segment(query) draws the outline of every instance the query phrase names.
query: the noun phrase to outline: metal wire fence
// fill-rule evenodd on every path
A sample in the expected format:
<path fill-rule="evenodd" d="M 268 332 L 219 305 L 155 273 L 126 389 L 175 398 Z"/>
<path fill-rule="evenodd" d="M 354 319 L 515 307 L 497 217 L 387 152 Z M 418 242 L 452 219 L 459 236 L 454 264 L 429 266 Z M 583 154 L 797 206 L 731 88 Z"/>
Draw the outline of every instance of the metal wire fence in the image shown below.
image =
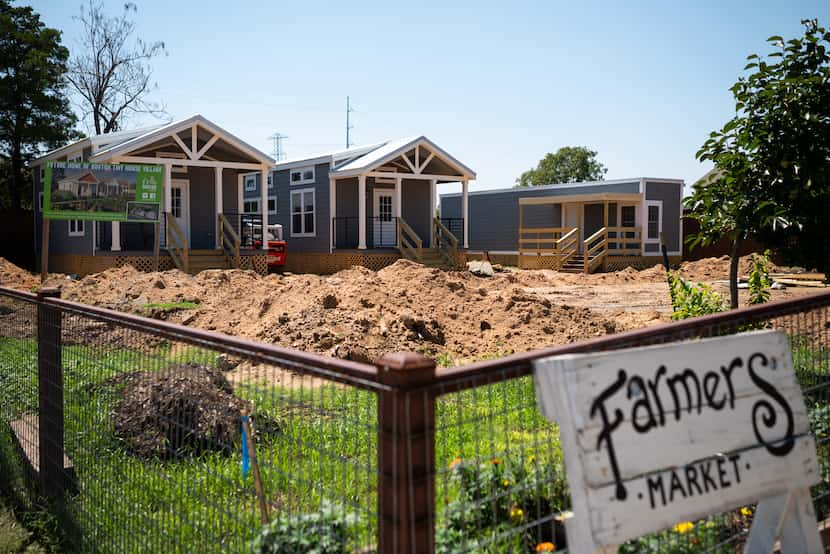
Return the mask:
<path fill-rule="evenodd" d="M 433 360 L 414 354 L 390 355 L 372 365 L 336 360 L 55 299 L 0 289 L 0 469 L 7 475 L 6 494 L 36 482 L 64 550 L 119 552 L 382 552 L 537 552 L 566 550 L 565 529 L 570 502 L 557 427 L 540 415 L 532 378 L 532 361 L 551 355 L 617 349 L 770 327 L 786 330 L 816 436 L 824 482 L 813 490 L 820 520 L 830 515 L 830 294 L 726 313 L 437 371 Z M 621 552 L 739 552 L 752 519 L 752 506 L 661 532 L 622 546 Z M 242 431 L 242 417 L 251 413 L 252 434 Z"/>

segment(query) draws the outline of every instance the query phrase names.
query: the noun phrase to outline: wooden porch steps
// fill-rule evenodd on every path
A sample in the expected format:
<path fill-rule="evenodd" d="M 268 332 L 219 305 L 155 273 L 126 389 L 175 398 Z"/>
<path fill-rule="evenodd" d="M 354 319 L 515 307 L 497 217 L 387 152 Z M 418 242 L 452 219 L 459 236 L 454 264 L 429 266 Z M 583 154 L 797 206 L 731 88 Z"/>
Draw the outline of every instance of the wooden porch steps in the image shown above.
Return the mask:
<path fill-rule="evenodd" d="M 224 251 L 220 249 L 214 250 L 189 250 L 189 273 L 194 274 L 209 269 L 230 269 L 231 266 Z"/>
<path fill-rule="evenodd" d="M 573 273 L 575 274 L 584 273 L 584 261 L 585 263 L 584 255 L 578 254 L 570 257 L 560 269 L 559 271 L 567 273 Z M 597 257 L 595 256 L 591 256 L 591 261 Z"/>

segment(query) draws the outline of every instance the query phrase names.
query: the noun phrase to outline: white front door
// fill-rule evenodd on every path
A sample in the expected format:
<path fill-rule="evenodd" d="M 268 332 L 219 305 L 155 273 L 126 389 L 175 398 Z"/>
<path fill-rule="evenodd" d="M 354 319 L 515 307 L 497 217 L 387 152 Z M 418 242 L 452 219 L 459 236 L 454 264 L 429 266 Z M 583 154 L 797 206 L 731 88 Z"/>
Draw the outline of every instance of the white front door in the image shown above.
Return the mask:
<path fill-rule="evenodd" d="M 171 215 L 185 235 L 188 245 L 190 244 L 189 191 L 189 180 L 173 179 L 171 182 Z"/>
<path fill-rule="evenodd" d="M 563 213 L 562 215 L 563 227 L 570 229 L 573 228 L 580 228 L 577 234 L 577 248 L 580 253 L 582 250 L 582 241 L 584 240 L 583 231 L 580 227 L 583 205 L 578 203 L 569 203 L 562 206 Z"/>
<path fill-rule="evenodd" d="M 375 248 L 390 247 L 396 247 L 397 235 L 396 219 L 398 216 L 398 207 L 396 206 L 394 190 L 380 189 L 375 189 L 374 194 L 374 203 L 373 236 Z"/>

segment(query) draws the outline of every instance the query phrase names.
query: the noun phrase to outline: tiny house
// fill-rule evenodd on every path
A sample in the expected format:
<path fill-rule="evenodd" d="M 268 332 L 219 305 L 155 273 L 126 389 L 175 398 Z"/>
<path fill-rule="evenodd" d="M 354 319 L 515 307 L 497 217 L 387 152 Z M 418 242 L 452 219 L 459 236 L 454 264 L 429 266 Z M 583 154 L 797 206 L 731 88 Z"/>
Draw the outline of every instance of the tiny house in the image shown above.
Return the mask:
<path fill-rule="evenodd" d="M 507 264 L 528 268 L 548 268 L 569 271 L 592 272 L 600 269 L 613 270 L 629 266 L 641 268 L 657 264 L 662 260 L 661 244 L 665 244 L 671 263 L 679 262 L 682 254 L 682 203 L 684 183 L 681 179 L 639 178 L 478 191 L 470 193 L 468 202 L 469 220 L 469 254 L 487 254 L 492 258 Z M 448 220 L 462 216 L 461 197 L 457 194 L 443 194 L 440 200 L 440 218 Z"/>

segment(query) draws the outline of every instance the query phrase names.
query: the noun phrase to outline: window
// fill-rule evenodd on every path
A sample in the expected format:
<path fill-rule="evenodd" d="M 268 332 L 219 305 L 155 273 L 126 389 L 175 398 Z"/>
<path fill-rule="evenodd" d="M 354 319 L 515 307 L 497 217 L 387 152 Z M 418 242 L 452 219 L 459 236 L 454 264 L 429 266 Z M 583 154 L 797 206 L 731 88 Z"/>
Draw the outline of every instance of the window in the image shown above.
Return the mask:
<path fill-rule="evenodd" d="M 40 177 L 40 181 L 41 185 L 44 181 L 45 179 L 45 165 L 41 165 L 40 167 L 40 171 L 39 175 Z"/>
<path fill-rule="evenodd" d="M 621 209 L 620 222 L 620 226 L 625 227 L 634 227 L 636 224 L 636 211 L 635 206 L 622 206 Z"/>
<path fill-rule="evenodd" d="M 272 174 L 270 173 L 269 172 L 267 180 L 268 188 L 269 190 L 273 189 L 273 185 Z M 270 204 L 270 199 L 269 202 Z"/>
<path fill-rule="evenodd" d="M 275 196 L 272 196 L 268 198 L 268 210 L 269 214 L 276 214 L 277 210 L 277 200 Z"/>
<path fill-rule="evenodd" d="M 171 213 L 174 218 L 182 218 L 182 188 L 174 186 L 171 189 Z"/>
<path fill-rule="evenodd" d="M 658 201 L 646 202 L 647 218 L 647 229 L 646 240 L 659 240 L 662 228 L 661 219 L 662 202 Z"/>
<path fill-rule="evenodd" d="M 44 193 L 39 191 L 38 196 L 38 211 L 43 211 Z"/>
<path fill-rule="evenodd" d="M 68 220 L 68 224 L 69 228 L 68 235 L 71 236 L 84 236 L 85 232 L 85 222 L 82 220 Z"/>
<path fill-rule="evenodd" d="M 260 213 L 260 204 L 258 199 L 253 200 L 245 200 L 243 204 L 243 213 Z"/>
<path fill-rule="evenodd" d="M 291 192 L 291 232 L 292 236 L 315 236 L 315 194 L 314 189 L 306 189 Z"/>
<path fill-rule="evenodd" d="M 379 218 L 381 222 L 392 222 L 392 196 L 384 194 L 378 197 Z"/>
<path fill-rule="evenodd" d="M 245 176 L 244 190 L 247 192 L 251 192 L 256 190 L 256 175 Z"/>
<path fill-rule="evenodd" d="M 290 170 L 290 182 L 292 185 L 296 185 L 312 183 L 315 181 L 315 170 L 314 166 L 301 168 Z"/>

